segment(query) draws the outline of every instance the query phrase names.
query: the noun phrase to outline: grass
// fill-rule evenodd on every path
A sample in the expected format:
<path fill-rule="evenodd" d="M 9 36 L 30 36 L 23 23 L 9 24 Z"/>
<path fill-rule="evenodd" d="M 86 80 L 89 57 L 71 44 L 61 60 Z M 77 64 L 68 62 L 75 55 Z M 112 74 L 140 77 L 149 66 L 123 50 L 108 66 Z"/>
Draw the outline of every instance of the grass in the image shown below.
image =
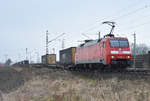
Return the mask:
<path fill-rule="evenodd" d="M 54 99 L 53 98 L 50 98 L 46 101 L 54 101 Z"/>
<path fill-rule="evenodd" d="M 150 101 L 150 82 L 147 82 L 141 78 L 135 77 L 135 81 L 132 76 L 128 76 L 119 75 L 115 76 L 111 75 L 102 76 L 100 74 L 100 79 L 96 79 L 99 77 L 91 77 L 84 75 L 74 75 L 67 72 L 57 72 L 56 75 L 53 71 L 52 73 L 42 75 L 34 77 L 32 78 L 34 79 L 30 80 L 23 85 L 25 86 L 23 86 L 17 90 L 9 94 L 4 95 L 4 101 Z M 122 79 L 119 79 L 119 76 L 122 76 Z M 43 69 L 39 70 L 42 71 L 42 70 Z M 149 78 L 150 77 L 146 78 L 149 79 Z M 129 79 L 132 78 L 131 80 Z"/>
<path fill-rule="evenodd" d="M 81 75 L 80 78 L 89 82 L 97 83 L 96 82 L 98 81 L 94 78 L 91 78 L 84 76 Z"/>

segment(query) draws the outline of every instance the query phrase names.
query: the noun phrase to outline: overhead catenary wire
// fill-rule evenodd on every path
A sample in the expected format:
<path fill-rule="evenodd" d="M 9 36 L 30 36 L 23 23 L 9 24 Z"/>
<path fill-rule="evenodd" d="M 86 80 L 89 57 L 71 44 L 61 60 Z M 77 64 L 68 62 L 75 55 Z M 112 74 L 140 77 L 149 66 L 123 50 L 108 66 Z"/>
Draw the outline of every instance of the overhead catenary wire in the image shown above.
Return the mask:
<path fill-rule="evenodd" d="M 125 5 L 127 6 L 123 8 L 113 14 L 108 17 L 101 19 L 98 20 L 98 22 L 102 22 L 103 20 L 107 20 L 111 18 L 113 19 L 117 16 L 115 15 L 118 15 L 125 11 L 125 10 L 130 8 L 130 10 L 132 6 L 133 7 L 138 4 L 141 4 L 141 2 L 138 2 L 142 0 L 137 0 L 137 1 L 131 4 L 127 5 Z"/>
<path fill-rule="evenodd" d="M 52 39 L 47 41 L 47 47 L 49 47 L 50 46 L 50 43 L 55 41 L 62 36 L 67 33 L 63 33 L 59 35 Z M 52 51 L 50 49 L 47 48 L 48 51 Z M 53 45 L 51 44 L 51 45 Z M 52 47 L 52 46 L 51 46 Z"/>
<path fill-rule="evenodd" d="M 62 34 L 53 39 L 47 42 L 49 43 L 56 40 L 57 39 L 65 34 L 66 33 L 62 33 Z"/>
<path fill-rule="evenodd" d="M 91 38 L 87 35 L 83 33 L 82 34 L 82 35 L 89 39 Z"/>
<path fill-rule="evenodd" d="M 150 16 L 150 14 L 146 15 L 142 16 L 144 15 L 140 16 L 140 18 L 135 19 L 135 18 L 129 21 L 125 21 L 127 22 L 125 23 L 136 22 L 140 20 L 143 20 L 143 18 L 146 19 L 144 18 L 149 18 Z"/>
<path fill-rule="evenodd" d="M 120 31 L 126 30 L 130 30 L 133 29 L 144 26 L 145 25 L 150 24 L 150 21 L 146 21 L 148 22 L 143 22 L 145 23 L 138 24 L 134 26 L 128 27 Z"/>
<path fill-rule="evenodd" d="M 150 5 L 146 5 L 133 11 L 118 17 L 113 19 L 113 21 L 116 20 L 118 20 L 133 14 L 143 10 L 150 7 Z M 137 25 L 126 28 L 124 29 L 129 30 L 134 29 L 142 26 L 148 24 L 150 24 L 150 21 L 148 21 Z"/>
<path fill-rule="evenodd" d="M 136 13 L 150 7 L 150 5 L 145 5 L 133 11 L 127 13 L 123 15 L 117 17 L 113 19 L 110 20 L 112 21 L 119 20 L 128 16 Z"/>
<path fill-rule="evenodd" d="M 120 13 L 125 10 L 123 9 L 130 8 L 130 7 L 133 7 L 133 5 L 136 5 L 142 2 L 138 2 L 142 0 L 137 0 L 137 2 L 136 3 L 133 3 L 125 7 L 126 7 L 116 12 L 116 13 L 113 14 L 114 14 L 108 17 L 105 17 L 105 18 L 100 19 L 97 21 L 95 23 L 91 24 L 89 26 L 92 26 L 92 27 L 88 27 L 85 31 L 80 31 L 81 33 L 85 33 L 85 32 L 91 31 L 91 30 L 95 29 L 101 26 L 100 23 L 99 26 L 95 26 L 97 23 L 101 22 L 109 18 L 112 16 L 116 15 L 116 14 L 118 15 L 118 13 Z M 114 19 L 114 17 L 112 17 Z M 112 21 L 112 20 L 109 20 Z M 120 18 L 120 17 L 119 17 Z M 116 18 L 115 18 L 116 19 Z M 94 26 L 94 27 L 93 27 Z"/>

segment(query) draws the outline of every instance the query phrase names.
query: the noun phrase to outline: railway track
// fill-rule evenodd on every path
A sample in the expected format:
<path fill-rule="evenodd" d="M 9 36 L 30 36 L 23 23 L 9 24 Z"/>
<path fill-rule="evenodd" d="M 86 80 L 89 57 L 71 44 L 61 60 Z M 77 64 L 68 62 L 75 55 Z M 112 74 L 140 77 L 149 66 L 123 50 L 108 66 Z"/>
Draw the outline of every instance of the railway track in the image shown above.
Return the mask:
<path fill-rule="evenodd" d="M 101 70 L 97 69 L 99 70 L 84 69 L 76 69 L 76 70 L 65 68 L 61 65 L 51 65 L 37 64 L 32 64 L 34 65 L 29 65 L 30 67 L 43 68 L 43 67 L 51 69 L 55 69 L 57 71 L 68 71 L 77 72 L 81 73 L 79 72 L 84 73 L 82 72 L 92 73 L 103 74 L 103 73 L 107 74 L 108 73 L 112 73 L 116 74 L 119 73 L 123 75 L 127 75 L 140 76 L 150 76 L 150 69 L 144 68 L 129 68 L 121 70 L 117 69 L 119 70 L 112 70 L 108 69 L 108 70 L 103 69 L 105 70 Z"/>
<path fill-rule="evenodd" d="M 141 69 L 137 68 L 133 68 L 131 69 L 127 69 L 125 72 L 125 73 L 133 75 L 144 76 L 150 76 L 150 70 L 148 69 Z"/>

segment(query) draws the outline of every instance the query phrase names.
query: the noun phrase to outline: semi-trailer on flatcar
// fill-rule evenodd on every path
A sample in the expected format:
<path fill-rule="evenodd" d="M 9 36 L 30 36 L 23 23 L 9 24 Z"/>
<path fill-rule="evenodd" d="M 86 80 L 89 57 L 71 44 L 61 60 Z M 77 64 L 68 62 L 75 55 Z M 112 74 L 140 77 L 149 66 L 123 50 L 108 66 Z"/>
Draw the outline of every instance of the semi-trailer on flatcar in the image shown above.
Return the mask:
<path fill-rule="evenodd" d="M 75 53 L 76 47 L 72 47 L 62 50 L 60 50 L 59 55 L 60 53 L 59 58 L 60 56 L 60 64 L 66 66 L 70 65 L 74 65 L 75 63 Z"/>

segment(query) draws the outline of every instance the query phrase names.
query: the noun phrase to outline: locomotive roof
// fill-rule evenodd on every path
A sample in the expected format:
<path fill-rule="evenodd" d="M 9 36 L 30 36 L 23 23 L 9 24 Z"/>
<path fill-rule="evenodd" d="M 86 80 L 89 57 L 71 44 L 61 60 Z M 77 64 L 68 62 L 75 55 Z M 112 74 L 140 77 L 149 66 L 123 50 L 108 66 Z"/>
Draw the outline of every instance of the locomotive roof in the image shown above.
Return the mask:
<path fill-rule="evenodd" d="M 107 37 L 106 39 L 114 39 L 114 40 L 127 40 L 127 38 L 126 37 Z M 104 39 L 105 39 L 105 38 Z"/>
<path fill-rule="evenodd" d="M 85 47 L 93 45 L 101 41 L 99 40 L 101 39 L 96 39 L 98 40 L 93 40 L 82 44 L 78 47 Z"/>
<path fill-rule="evenodd" d="M 104 38 L 93 40 L 82 44 L 81 43 L 79 47 L 85 47 L 93 45 L 100 42 L 102 40 L 108 39 L 121 40 L 127 40 L 127 38 L 125 37 L 106 37 Z"/>

